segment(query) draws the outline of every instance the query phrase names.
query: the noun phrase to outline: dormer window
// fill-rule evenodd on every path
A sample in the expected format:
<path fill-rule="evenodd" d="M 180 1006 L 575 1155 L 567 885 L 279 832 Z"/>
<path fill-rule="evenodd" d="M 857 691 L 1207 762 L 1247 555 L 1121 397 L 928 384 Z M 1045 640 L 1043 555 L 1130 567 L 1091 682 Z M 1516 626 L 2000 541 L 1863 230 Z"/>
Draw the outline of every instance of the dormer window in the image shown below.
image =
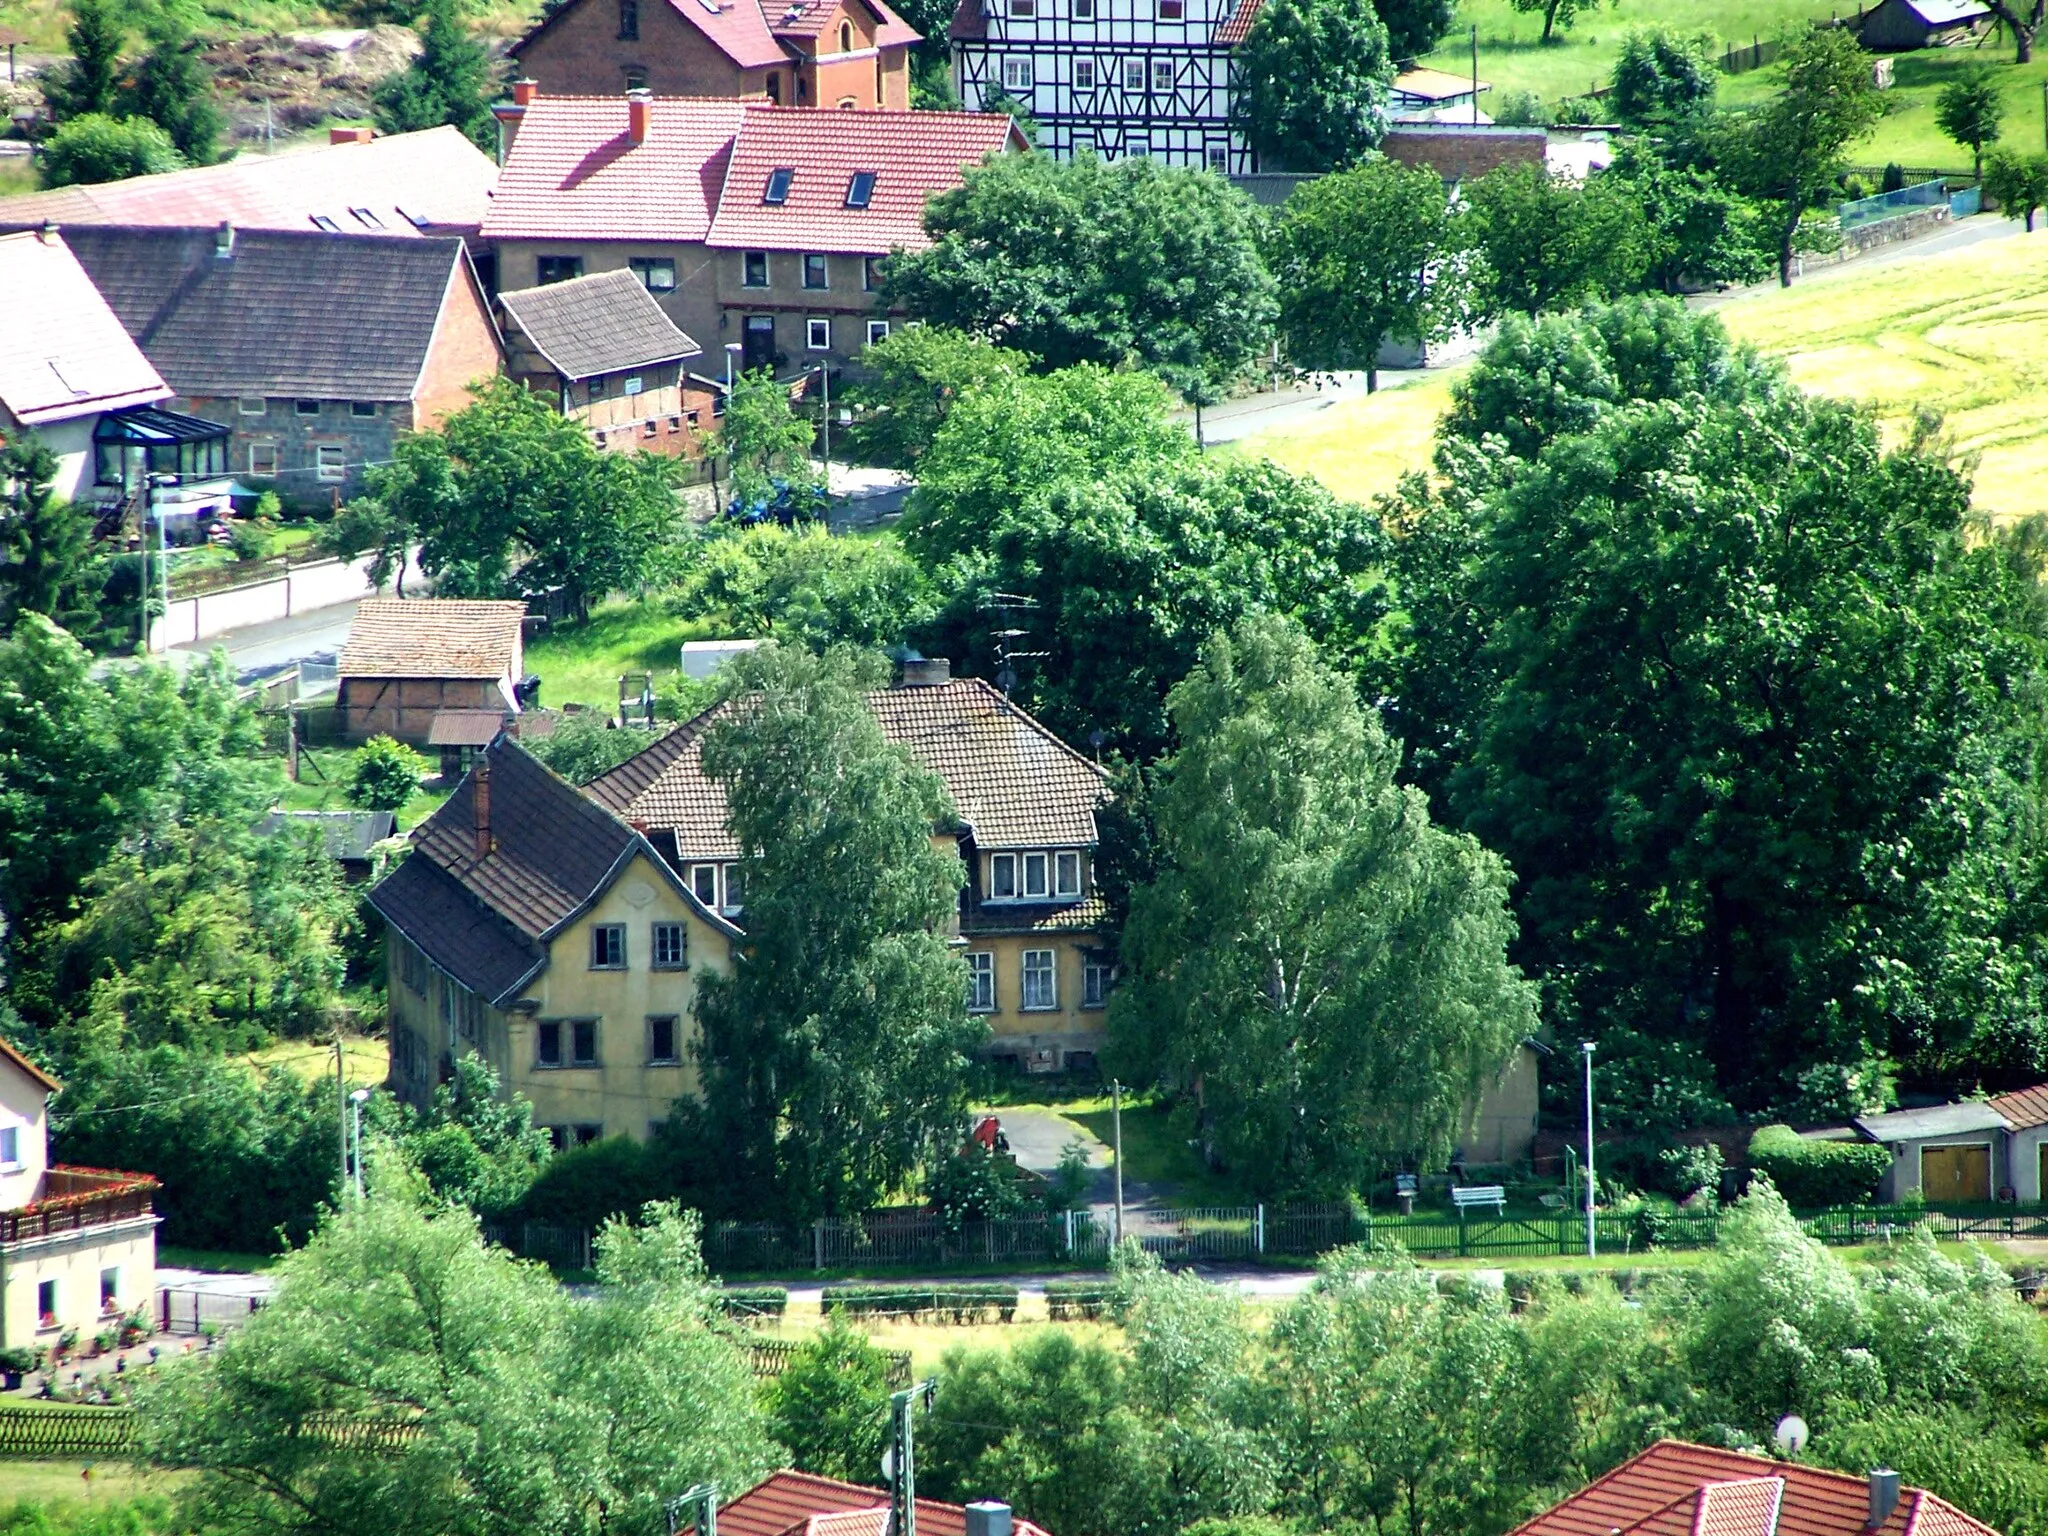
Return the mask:
<path fill-rule="evenodd" d="M 786 203 L 793 178 L 793 168 L 779 167 L 772 170 L 767 180 L 762 199 L 764 205 L 779 206 Z"/>
<path fill-rule="evenodd" d="M 993 903 L 1020 902 L 1072 901 L 1080 899 L 1083 893 L 1082 853 L 1077 849 L 994 853 L 989 856 L 986 900 Z"/>
<path fill-rule="evenodd" d="M 853 51 L 853 33 L 849 23 L 842 21 L 839 30 L 839 51 L 844 54 Z"/>
<path fill-rule="evenodd" d="M 1011 854 L 994 854 L 991 859 L 991 874 L 989 892 L 989 900 L 1014 900 L 1017 894 L 1016 871 L 1016 856 Z"/>
<path fill-rule="evenodd" d="M 851 177 L 845 199 L 845 207 L 865 210 L 870 204 L 876 180 L 876 173 L 872 171 L 855 171 Z"/>
<path fill-rule="evenodd" d="M 1056 854 L 1054 860 L 1054 896 L 1063 899 L 1077 899 L 1081 894 L 1080 854 L 1073 851 L 1064 851 Z"/>

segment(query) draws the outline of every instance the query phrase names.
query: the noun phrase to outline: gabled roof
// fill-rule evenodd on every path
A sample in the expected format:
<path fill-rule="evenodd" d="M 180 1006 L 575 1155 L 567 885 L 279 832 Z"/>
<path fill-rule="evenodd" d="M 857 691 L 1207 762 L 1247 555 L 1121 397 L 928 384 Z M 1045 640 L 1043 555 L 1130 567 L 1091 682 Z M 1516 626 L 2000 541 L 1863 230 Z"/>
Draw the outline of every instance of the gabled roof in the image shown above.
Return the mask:
<path fill-rule="evenodd" d="M 845 112 L 792 107 L 749 107 L 730 160 L 708 241 L 714 247 L 883 255 L 896 248 L 920 249 L 929 244 L 923 225 L 925 204 L 932 195 L 960 186 L 966 170 L 990 155 L 1027 146 L 1009 115 L 913 111 Z M 785 200 L 772 206 L 763 197 L 771 171 L 792 169 Z M 866 207 L 848 207 L 849 189 L 856 172 L 873 173 Z"/>
<path fill-rule="evenodd" d="M 955 679 L 944 684 L 876 690 L 866 697 L 887 738 L 907 748 L 944 781 L 957 811 L 981 848 L 1089 846 L 1096 842 L 1095 808 L 1107 798 L 1106 774 L 980 679 Z M 674 833 L 680 857 L 732 858 L 740 853 L 726 826 L 727 806 L 722 788 L 704 773 L 701 758 L 703 732 L 720 712 L 714 708 L 671 733 L 584 788 L 598 802 L 635 824 Z"/>
<path fill-rule="evenodd" d="M 454 127 L 444 127 L 268 156 L 247 153 L 221 164 L 8 198 L 0 210 L 0 220 L 15 227 L 43 222 L 168 227 L 212 226 L 225 219 L 244 229 L 314 231 L 316 217 L 329 219 L 340 233 L 415 236 L 422 232 L 471 232 L 482 222 L 498 172 L 494 162 Z"/>
<path fill-rule="evenodd" d="M 734 65 L 745 70 L 789 63 L 798 50 L 783 46 L 782 38 L 797 42 L 817 36 L 832 8 L 833 0 L 787 0 L 781 4 L 759 0 L 667 0 L 673 12 L 701 34 Z M 858 0 L 877 16 L 877 46 L 885 48 L 915 45 L 922 37 L 880 0 Z M 556 10 L 508 50 L 515 57 L 575 6 L 567 3 Z"/>
<path fill-rule="evenodd" d="M 338 677 L 493 679 L 509 675 L 520 652 L 521 627 L 526 606 L 522 601 L 374 598 L 361 600 L 338 664 Z"/>
<path fill-rule="evenodd" d="M 745 109 L 738 101 L 659 97 L 651 102 L 647 138 L 639 146 L 629 143 L 626 98 L 537 94 L 524 111 L 482 234 L 487 239 L 645 239 L 689 243 L 703 240 L 711 227 L 731 145 Z"/>
<path fill-rule="evenodd" d="M 1977 0 L 1902 0 L 1905 6 L 1931 27 L 1945 27 L 1958 25 L 1984 18 L 1992 14 L 1988 7 Z"/>
<path fill-rule="evenodd" d="M 461 239 L 340 235 L 238 229 L 228 257 L 218 256 L 215 228 L 71 227 L 63 235 L 128 332 L 175 391 L 184 396 L 292 396 L 379 401 L 408 401 L 417 386 L 451 282 L 468 280 Z"/>
<path fill-rule="evenodd" d="M 763 7 L 774 35 L 778 38 L 793 41 L 812 39 L 822 33 L 839 0 L 788 0 L 784 3 L 768 0 Z M 881 0 L 848 0 L 849 4 L 862 6 L 874 16 L 876 24 L 876 47 L 883 48 L 915 45 L 923 37 Z"/>
<path fill-rule="evenodd" d="M 1433 102 L 1473 97 L 1476 91 L 1490 91 L 1491 85 L 1482 79 L 1476 82 L 1468 75 L 1459 75 L 1428 68 L 1411 68 L 1395 75 L 1390 86 L 1397 96 L 1405 96 Z"/>
<path fill-rule="evenodd" d="M 1962 1102 L 1943 1105 L 1855 1117 L 1854 1125 L 1874 1142 L 1888 1143 L 2009 1128 L 2007 1123 L 1993 1104 L 1986 1102 Z"/>
<path fill-rule="evenodd" d="M 1994 1530 L 1924 1490 L 1907 1487 L 1881 1526 L 1871 1528 L 1868 1480 L 1838 1472 L 1672 1440 L 1663 1440 L 1517 1529 L 1510 1536 L 1998 1536 Z"/>
<path fill-rule="evenodd" d="M 0 293 L 13 295 L 4 346 L 0 346 L 0 402 L 22 425 L 33 426 L 165 399 L 173 392 L 135 344 L 60 235 L 20 234 L 0 237 Z"/>
<path fill-rule="evenodd" d="M 1235 10 L 1218 26 L 1215 35 L 1216 43 L 1228 46 L 1235 46 L 1244 42 L 1252 26 L 1263 8 L 1263 0 L 1240 0 Z M 963 4 L 973 3 L 973 0 L 963 0 Z"/>
<path fill-rule="evenodd" d="M 717 1523 L 724 1536 L 881 1536 L 868 1512 L 887 1510 L 890 1496 L 886 1491 L 786 1469 L 773 1474 L 717 1511 Z M 916 1524 L 923 1536 L 965 1536 L 965 1510 L 959 1505 L 921 1498 L 916 1500 Z M 1044 1531 L 1027 1520 L 1015 1519 L 1012 1528 L 1019 1536 L 1047 1536 Z"/>
<path fill-rule="evenodd" d="M 499 295 L 506 313 L 559 375 L 574 380 L 701 355 L 702 348 L 676 326 L 633 272 L 622 269 Z"/>
<path fill-rule="evenodd" d="M 2048 1083 L 1993 1097 L 1989 1102 L 1989 1107 L 2001 1116 L 2013 1130 L 2020 1130 L 2048 1124 Z"/>
<path fill-rule="evenodd" d="M 0 1036 L 0 1064 L 10 1065 L 52 1094 L 61 1091 L 62 1084 L 34 1063 L 23 1053 L 4 1038 Z"/>

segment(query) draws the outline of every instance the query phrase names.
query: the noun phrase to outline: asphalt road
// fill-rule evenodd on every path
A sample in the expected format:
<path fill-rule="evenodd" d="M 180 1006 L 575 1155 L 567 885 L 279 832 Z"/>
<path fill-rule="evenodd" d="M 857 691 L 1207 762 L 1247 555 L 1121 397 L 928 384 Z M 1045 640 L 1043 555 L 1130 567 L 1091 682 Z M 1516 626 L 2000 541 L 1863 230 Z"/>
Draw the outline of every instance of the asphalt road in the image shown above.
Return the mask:
<path fill-rule="evenodd" d="M 225 650 L 235 674 L 245 681 L 307 659 L 335 659 L 344 643 L 357 608 L 355 600 L 288 618 L 228 631 L 210 639 L 173 648 L 171 659 L 174 665 L 190 667 L 206 659 L 216 649 Z"/>

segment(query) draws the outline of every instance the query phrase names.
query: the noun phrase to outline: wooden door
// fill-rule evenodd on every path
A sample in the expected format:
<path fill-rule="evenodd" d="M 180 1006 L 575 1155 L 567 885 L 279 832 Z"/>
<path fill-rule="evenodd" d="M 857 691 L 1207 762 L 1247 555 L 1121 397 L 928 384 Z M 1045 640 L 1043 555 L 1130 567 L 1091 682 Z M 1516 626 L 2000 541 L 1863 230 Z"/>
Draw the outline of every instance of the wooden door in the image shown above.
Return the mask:
<path fill-rule="evenodd" d="M 1931 1201 L 1959 1203 L 1985 1203 L 1991 1199 L 1990 1150 L 1988 1144 L 1924 1147 L 1921 1154 L 1921 1183 L 1926 1198 Z"/>

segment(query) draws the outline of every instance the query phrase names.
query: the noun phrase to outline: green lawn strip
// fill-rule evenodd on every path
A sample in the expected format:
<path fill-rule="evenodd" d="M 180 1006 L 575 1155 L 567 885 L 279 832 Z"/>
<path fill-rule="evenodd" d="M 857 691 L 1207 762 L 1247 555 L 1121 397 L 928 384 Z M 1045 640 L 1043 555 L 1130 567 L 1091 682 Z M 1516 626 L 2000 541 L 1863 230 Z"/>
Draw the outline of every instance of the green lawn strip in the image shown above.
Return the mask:
<path fill-rule="evenodd" d="M 355 747 L 328 746 L 302 749 L 299 780 L 287 783 L 278 803 L 281 809 L 292 811 L 338 811 L 355 809 L 346 792 L 356 754 Z M 396 815 L 399 831 L 410 831 L 442 804 L 450 792 L 449 788 L 422 786 Z"/>
<path fill-rule="evenodd" d="M 612 602 L 597 609 L 587 624 L 564 623 L 537 635 L 525 648 L 525 666 L 541 678 L 541 706 L 558 708 L 565 703 L 581 703 L 609 714 L 617 710 L 619 677 L 625 672 L 654 672 L 657 687 L 679 671 L 681 644 L 687 640 L 719 637 L 715 626 L 671 614 L 659 598 Z"/>
<path fill-rule="evenodd" d="M 1126 1097 L 1122 1118 L 1122 1145 L 1125 1181 L 1149 1187 L 1174 1207 L 1234 1207 L 1251 1203 L 1236 1181 L 1209 1168 L 1189 1143 L 1163 1101 Z M 1056 1112 L 1080 1124 L 1107 1145 L 1115 1146 L 1113 1107 L 1107 1095 L 1056 1105 Z"/>
<path fill-rule="evenodd" d="M 158 1266 L 225 1274 L 265 1272 L 275 1267 L 284 1255 L 185 1248 L 172 1245 L 160 1245 L 157 1252 Z"/>

